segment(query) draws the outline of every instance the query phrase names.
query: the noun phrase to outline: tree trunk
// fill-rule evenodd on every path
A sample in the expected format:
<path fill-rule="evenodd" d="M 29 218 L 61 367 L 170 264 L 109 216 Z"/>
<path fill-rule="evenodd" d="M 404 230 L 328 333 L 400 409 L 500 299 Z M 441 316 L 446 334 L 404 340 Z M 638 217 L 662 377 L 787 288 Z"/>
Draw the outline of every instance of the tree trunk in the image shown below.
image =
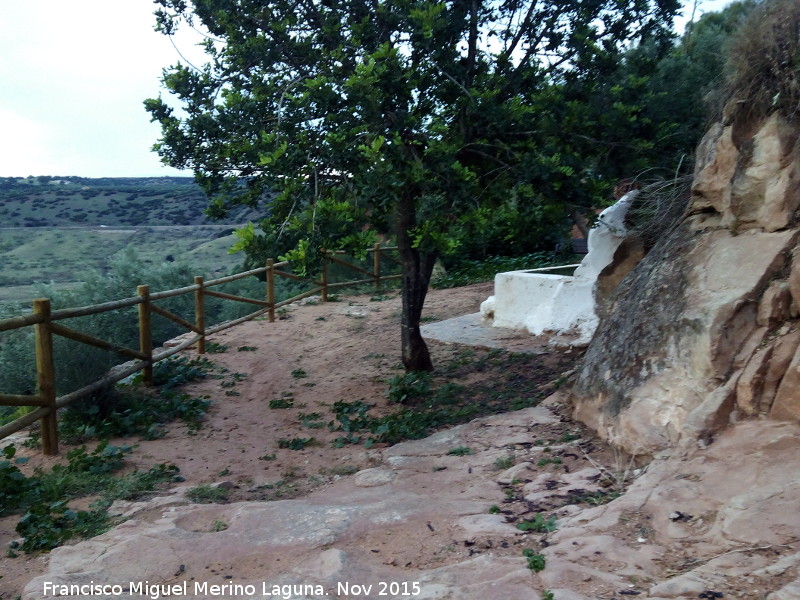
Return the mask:
<path fill-rule="evenodd" d="M 435 253 L 422 252 L 414 246 L 409 232 L 415 223 L 415 199 L 410 196 L 399 199 L 397 206 L 397 238 L 402 266 L 402 301 L 401 334 L 402 362 L 407 372 L 414 371 L 433 371 L 433 366 L 427 346 L 420 332 L 420 319 L 436 257 Z"/>

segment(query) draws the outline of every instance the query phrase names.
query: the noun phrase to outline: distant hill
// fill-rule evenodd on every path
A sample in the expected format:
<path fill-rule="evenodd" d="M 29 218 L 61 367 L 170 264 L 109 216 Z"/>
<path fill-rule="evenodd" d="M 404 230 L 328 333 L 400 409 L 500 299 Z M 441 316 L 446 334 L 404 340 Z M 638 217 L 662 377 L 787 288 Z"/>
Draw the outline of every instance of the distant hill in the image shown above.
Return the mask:
<path fill-rule="evenodd" d="M 0 302 L 28 300 L 38 295 L 37 285 L 43 283 L 71 286 L 78 284 L 91 271 L 105 273 L 113 257 L 132 247 L 145 263 L 154 265 L 175 261 L 190 265 L 197 275 L 212 277 L 230 273 L 242 265 L 243 255 L 227 253 L 235 241 L 232 235 L 234 227 L 259 218 L 259 212 L 244 208 L 233 210 L 225 220 L 210 220 L 203 214 L 208 202 L 200 187 L 190 177 L 133 178 L 94 178 L 41 176 L 24 178 L 0 177 Z"/>
<path fill-rule="evenodd" d="M 0 227 L 132 226 L 198 225 L 243 223 L 253 217 L 248 209 L 242 208 L 231 212 L 227 219 L 211 221 L 203 214 L 208 202 L 202 190 L 191 177 L 115 178 L 95 178 L 40 176 L 24 178 L 10 177 L 0 178 Z"/>

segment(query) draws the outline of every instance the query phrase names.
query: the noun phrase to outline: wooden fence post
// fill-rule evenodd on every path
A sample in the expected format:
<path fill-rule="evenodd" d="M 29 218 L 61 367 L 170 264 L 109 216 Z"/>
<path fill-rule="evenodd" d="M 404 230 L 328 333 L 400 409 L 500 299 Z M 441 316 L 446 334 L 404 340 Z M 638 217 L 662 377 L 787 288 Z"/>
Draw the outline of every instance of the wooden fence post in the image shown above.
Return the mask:
<path fill-rule="evenodd" d="M 321 294 L 321 302 L 328 302 L 328 265 L 329 267 L 328 250 L 323 249 L 322 271 L 321 278 L 322 287 Z"/>
<path fill-rule="evenodd" d="M 266 281 L 267 285 L 267 301 L 269 304 L 269 322 L 275 322 L 275 311 L 274 307 L 275 303 L 274 276 L 274 259 L 270 257 L 267 261 Z"/>
<path fill-rule="evenodd" d="M 198 340 L 196 349 L 198 354 L 205 354 L 205 314 L 204 301 L 205 297 L 204 284 L 204 280 L 202 276 L 194 276 L 194 284 L 199 285 L 199 289 L 195 291 L 195 324 L 199 331 L 200 338 Z"/>
<path fill-rule="evenodd" d="M 153 386 L 153 369 L 152 358 L 153 354 L 152 339 L 152 318 L 150 301 L 149 297 L 150 293 L 148 285 L 141 285 L 137 287 L 137 295 L 142 298 L 142 302 L 138 305 L 140 350 L 145 356 L 145 365 L 143 371 L 143 383 L 147 386 Z"/>
<path fill-rule="evenodd" d="M 41 420 L 41 441 L 43 453 L 47 455 L 58 455 L 58 441 L 55 376 L 51 324 L 51 308 L 49 299 L 35 299 L 33 303 L 35 313 L 44 319 L 35 325 L 35 341 L 37 376 L 37 395 L 45 400 L 50 410 Z"/>
<path fill-rule="evenodd" d="M 380 243 L 375 243 L 373 247 L 373 275 L 375 279 L 375 286 L 376 292 L 380 290 L 381 285 L 380 276 Z"/>

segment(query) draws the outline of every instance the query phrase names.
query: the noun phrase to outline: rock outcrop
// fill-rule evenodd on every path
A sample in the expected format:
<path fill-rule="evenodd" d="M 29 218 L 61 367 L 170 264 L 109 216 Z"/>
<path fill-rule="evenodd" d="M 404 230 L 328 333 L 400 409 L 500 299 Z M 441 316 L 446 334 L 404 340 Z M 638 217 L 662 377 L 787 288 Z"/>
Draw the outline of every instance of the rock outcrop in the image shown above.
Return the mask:
<path fill-rule="evenodd" d="M 734 118 L 714 126 L 700 143 L 690 206 L 682 222 L 654 248 L 620 284 L 610 299 L 609 309 L 590 346 L 574 390 L 575 416 L 630 453 L 649 455 L 683 442 L 705 441 L 734 420 L 758 415 L 800 421 L 800 264 L 798 212 L 800 205 L 800 129 L 777 113 L 756 123 Z"/>

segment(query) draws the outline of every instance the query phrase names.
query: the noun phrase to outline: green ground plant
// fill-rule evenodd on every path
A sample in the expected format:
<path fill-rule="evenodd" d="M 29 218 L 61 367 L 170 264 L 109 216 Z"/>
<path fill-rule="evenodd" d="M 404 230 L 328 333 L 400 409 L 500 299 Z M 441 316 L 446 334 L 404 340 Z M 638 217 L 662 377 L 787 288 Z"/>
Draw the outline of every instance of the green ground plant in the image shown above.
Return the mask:
<path fill-rule="evenodd" d="M 293 407 L 294 403 L 294 398 L 291 394 L 280 398 L 271 399 L 268 403 L 269 408 L 274 409 L 284 409 Z"/>
<path fill-rule="evenodd" d="M 557 521 L 554 514 L 546 518 L 542 512 L 536 514 L 535 518 L 532 520 L 526 520 L 519 523 L 516 526 L 520 531 L 542 533 L 551 533 L 557 529 Z"/>
<path fill-rule="evenodd" d="M 402 407 L 389 414 L 378 417 L 371 413 L 372 406 L 361 401 L 352 402 L 338 401 L 331 406 L 335 418 L 328 423 L 329 430 L 345 433 L 334 441 L 335 446 L 363 443 L 368 447 L 377 442 L 391 444 L 410 439 L 421 439 L 437 428 L 463 423 L 477 417 L 521 409 L 535 405 L 539 400 L 538 384 L 535 375 L 531 370 L 530 354 L 481 349 L 470 353 L 458 353 L 450 363 L 444 365 L 440 373 L 431 374 L 414 372 L 396 376 L 390 380 L 387 395 L 394 405 L 402 400 Z M 472 371 L 481 369 L 490 365 L 506 375 L 507 383 L 501 387 L 488 383 L 463 386 L 451 382 Z"/>
<path fill-rule="evenodd" d="M 228 500 L 229 491 L 223 487 L 206 484 L 202 484 L 191 488 L 186 491 L 186 497 L 192 502 L 204 504 L 219 503 L 224 503 Z"/>
<path fill-rule="evenodd" d="M 458 447 L 452 449 L 448 451 L 447 455 L 460 456 L 464 456 L 473 454 L 472 449 L 468 447 Z"/>
<path fill-rule="evenodd" d="M 146 389 L 140 386 L 141 375 L 133 379 L 130 385 L 117 386 L 77 402 L 62 412 L 59 427 L 60 434 L 65 441 L 72 442 L 96 438 L 123 437 L 137 435 L 145 439 L 158 439 L 166 433 L 165 425 L 177 419 L 188 425 L 190 434 L 200 428 L 202 420 L 210 404 L 208 397 L 197 397 L 182 393 L 176 388 L 190 382 L 207 376 L 214 365 L 204 358 L 188 359 L 184 357 L 173 357 L 155 364 L 153 373 L 156 389 Z"/>
<path fill-rule="evenodd" d="M 500 471 L 508 469 L 514 465 L 515 461 L 514 455 L 507 455 L 509 456 L 502 457 L 495 460 L 493 464 L 493 470 Z"/>
<path fill-rule="evenodd" d="M 278 447 L 282 449 L 298 450 L 302 450 L 309 446 L 318 445 L 319 443 L 314 437 L 306 438 L 294 437 L 296 438 L 284 439 L 278 439 Z"/>
<path fill-rule="evenodd" d="M 427 372 L 409 372 L 402 375 L 395 376 L 390 380 L 387 394 L 390 401 L 394 403 L 402 404 L 423 398 L 429 394 L 432 376 Z"/>
<path fill-rule="evenodd" d="M 26 552 L 51 549 L 74 537 L 85 538 L 92 537 L 105 531 L 116 522 L 107 515 L 107 509 L 115 499 L 135 499 L 174 479 L 179 469 L 173 465 L 159 464 L 146 471 L 134 471 L 123 476 L 114 475 L 123 467 L 125 457 L 132 449 L 127 446 L 111 446 L 103 440 L 91 453 L 83 446 L 69 450 L 66 464 L 55 465 L 48 471 L 36 468 L 31 475 L 25 475 L 18 467 L 26 462 L 21 458 L 15 458 L 16 450 L 12 444 L 3 449 L 4 460 L 0 461 L 0 515 L 23 513 L 15 530 L 23 537 L 22 543 L 13 543 L 9 551 L 13 555 L 17 549 Z M 71 499 L 97 494 L 100 498 L 86 511 L 75 511 L 68 506 Z"/>
<path fill-rule="evenodd" d="M 228 346 L 226 345 L 214 342 L 206 342 L 205 348 L 206 352 L 211 354 L 218 353 L 223 353 L 228 350 Z"/>
<path fill-rule="evenodd" d="M 211 527 L 211 531 L 214 532 L 219 532 L 228 529 L 228 524 L 220 520 L 214 520 Z"/>
<path fill-rule="evenodd" d="M 538 572 L 544 570 L 546 563 L 545 556 L 530 549 L 523 549 L 523 555 L 527 560 L 527 566 L 531 571 Z"/>

